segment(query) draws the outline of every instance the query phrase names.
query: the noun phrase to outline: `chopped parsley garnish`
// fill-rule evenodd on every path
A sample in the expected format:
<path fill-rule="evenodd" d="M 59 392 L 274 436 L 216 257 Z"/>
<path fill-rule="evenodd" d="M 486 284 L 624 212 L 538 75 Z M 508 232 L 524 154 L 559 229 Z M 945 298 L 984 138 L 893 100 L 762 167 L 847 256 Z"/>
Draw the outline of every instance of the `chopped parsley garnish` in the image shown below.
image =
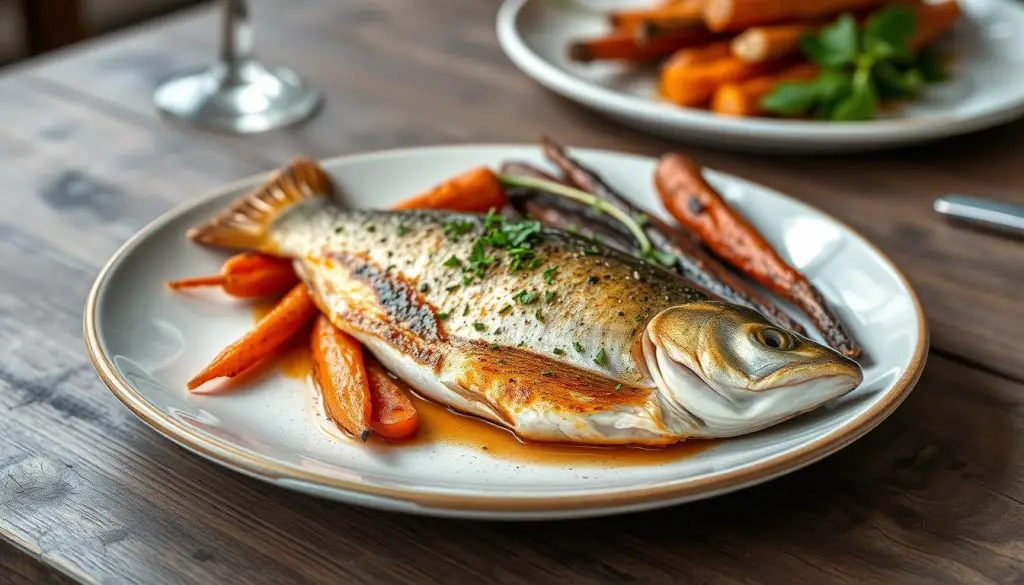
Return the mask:
<path fill-rule="evenodd" d="M 468 315 L 470 310 L 470 306 L 467 304 L 464 308 L 462 315 L 464 316 Z"/>
<path fill-rule="evenodd" d="M 537 309 L 534 314 L 536 320 L 543 323 L 544 321 L 543 315 L 541 309 Z"/>
<path fill-rule="evenodd" d="M 498 313 L 503 315 L 509 312 L 512 308 L 511 304 L 506 304 L 498 310 Z"/>
<path fill-rule="evenodd" d="M 550 370 L 545 370 L 541 372 L 541 375 L 547 377 L 553 377 L 554 375 L 554 371 Z"/>
<path fill-rule="evenodd" d="M 545 303 L 549 304 L 553 302 L 555 298 L 555 294 L 554 292 L 549 290 L 550 291 L 545 291 L 544 295 L 544 299 Z"/>
<path fill-rule="evenodd" d="M 496 343 L 492 343 L 488 346 L 491 350 L 495 350 L 499 348 L 499 345 Z"/>
<path fill-rule="evenodd" d="M 425 282 L 424 282 L 420 284 L 418 288 L 419 292 L 424 293 L 428 292 L 430 288 L 429 284 Z"/>
<path fill-rule="evenodd" d="M 554 348 L 552 352 L 553 353 L 560 356 L 565 354 L 565 351 L 560 348 Z"/>
<path fill-rule="evenodd" d="M 334 231 L 335 234 L 339 234 L 343 232 L 344 231 L 344 227 L 343 226 L 339 226 L 335 228 Z"/>
<path fill-rule="evenodd" d="M 392 270 L 396 268 L 398 266 L 395 264 L 390 264 L 386 267 L 385 272 L 386 273 L 390 273 L 391 271 Z"/>
<path fill-rule="evenodd" d="M 536 292 L 521 291 L 512 297 L 521 304 L 527 305 L 536 302 L 538 295 Z"/>
<path fill-rule="evenodd" d="M 477 276 L 482 278 L 494 260 L 492 256 L 487 256 L 484 248 L 484 244 L 482 240 L 477 240 L 474 244 L 468 262 L 468 266 L 467 270 L 473 271 Z"/>
<path fill-rule="evenodd" d="M 483 331 L 486 327 L 483 323 L 479 322 L 474 322 L 473 325 L 474 329 L 478 331 Z"/>
<path fill-rule="evenodd" d="M 601 250 L 595 246 L 586 246 L 581 252 L 586 256 L 596 256 L 601 254 Z"/>
<path fill-rule="evenodd" d="M 539 267 L 543 262 L 539 259 L 538 258 L 534 258 L 530 263 L 528 266 L 529 269 L 535 269 Z"/>
<path fill-rule="evenodd" d="M 462 263 L 456 256 L 452 255 L 443 263 L 443 266 L 448 267 L 461 267 Z"/>
<path fill-rule="evenodd" d="M 617 385 L 616 383 L 615 390 L 616 392 L 620 391 L 623 387 L 623 384 L 619 383 Z"/>
<path fill-rule="evenodd" d="M 376 226 L 372 225 L 370 225 L 366 227 L 367 232 L 371 233 L 375 233 L 376 231 Z"/>
<path fill-rule="evenodd" d="M 584 353 L 584 349 L 583 347 L 578 341 L 574 341 L 573 344 L 574 349 L 579 353 Z"/>
<path fill-rule="evenodd" d="M 472 274 L 464 274 L 461 282 L 462 282 L 463 285 L 468 285 L 472 283 L 474 278 Z"/>
<path fill-rule="evenodd" d="M 460 285 L 458 284 L 454 284 L 446 287 L 445 286 L 445 290 L 448 292 L 452 292 L 458 289 Z"/>
<path fill-rule="evenodd" d="M 554 283 L 554 277 L 557 271 L 557 267 L 548 267 L 542 274 L 542 275 L 546 283 L 550 285 Z"/>
<path fill-rule="evenodd" d="M 451 221 L 443 223 L 443 234 L 453 240 L 458 240 L 458 237 L 469 232 L 473 229 L 473 222 L 463 220 Z"/>
<path fill-rule="evenodd" d="M 399 237 L 404 236 L 411 232 L 411 228 L 407 226 L 403 225 L 399 225 L 397 229 L 396 228 L 396 233 Z"/>
<path fill-rule="evenodd" d="M 446 311 L 441 311 L 436 313 L 437 318 L 443 320 L 445 320 L 449 318 L 450 314 L 450 312 Z"/>
<path fill-rule="evenodd" d="M 496 335 L 500 334 L 502 332 L 502 328 L 500 327 L 498 327 L 492 332 Z"/>
<path fill-rule="evenodd" d="M 597 365 L 601 366 L 605 365 L 606 361 L 606 353 L 604 348 L 600 348 L 593 358 L 593 362 Z"/>

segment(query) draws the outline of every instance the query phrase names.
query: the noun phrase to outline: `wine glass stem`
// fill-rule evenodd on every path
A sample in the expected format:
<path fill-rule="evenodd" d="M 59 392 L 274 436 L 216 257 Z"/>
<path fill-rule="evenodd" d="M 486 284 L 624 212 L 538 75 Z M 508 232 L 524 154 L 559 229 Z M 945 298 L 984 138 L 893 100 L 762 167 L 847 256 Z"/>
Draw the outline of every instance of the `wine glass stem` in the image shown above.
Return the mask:
<path fill-rule="evenodd" d="M 242 65 L 252 59 L 253 45 L 253 33 L 249 17 L 248 5 L 246 0 L 223 0 L 224 9 L 221 52 L 221 59 L 226 69 L 229 83 L 238 82 Z"/>

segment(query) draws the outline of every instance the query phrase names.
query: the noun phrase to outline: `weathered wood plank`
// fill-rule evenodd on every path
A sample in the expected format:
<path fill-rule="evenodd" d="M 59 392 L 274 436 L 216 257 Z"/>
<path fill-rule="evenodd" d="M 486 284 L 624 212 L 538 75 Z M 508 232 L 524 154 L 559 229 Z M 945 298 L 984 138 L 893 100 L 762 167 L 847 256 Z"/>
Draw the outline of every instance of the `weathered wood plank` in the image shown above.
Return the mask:
<path fill-rule="evenodd" d="M 59 573 L 42 565 L 10 544 L 0 541 L 0 585 L 71 585 L 74 581 Z"/>
<path fill-rule="evenodd" d="M 907 150 L 846 157 L 805 158 L 738 155 L 671 143 L 628 130 L 547 93 L 516 70 L 499 50 L 493 32 L 493 16 L 499 2 L 437 2 L 423 11 L 416 0 L 384 0 L 377 2 L 309 2 L 300 7 L 257 1 L 253 12 L 260 52 L 267 60 L 294 66 L 325 92 L 328 101 L 322 114 L 304 127 L 253 137 L 226 137 L 178 129 L 193 140 L 232 150 L 272 168 L 297 152 L 321 157 L 389 147 L 472 141 L 534 141 L 542 130 L 571 145 L 601 147 L 655 155 L 681 147 L 702 163 L 767 184 L 817 206 L 852 224 L 893 257 L 919 291 L 933 329 L 932 344 L 947 355 L 955 355 L 1024 381 L 1024 341 L 1016 333 L 1016 324 L 1024 321 L 1024 307 L 1016 299 L 1024 281 L 1017 242 L 946 225 L 930 210 L 933 198 L 949 192 L 972 192 L 1024 202 L 1017 177 L 1023 121 L 973 137 Z M 169 130 L 150 105 L 150 95 L 157 80 L 179 68 L 211 60 L 216 37 L 215 12 L 197 10 L 156 30 L 148 27 L 120 36 L 116 42 L 95 45 L 78 57 L 47 59 L 16 77 L 41 91 L 108 109 L 161 132 Z"/>

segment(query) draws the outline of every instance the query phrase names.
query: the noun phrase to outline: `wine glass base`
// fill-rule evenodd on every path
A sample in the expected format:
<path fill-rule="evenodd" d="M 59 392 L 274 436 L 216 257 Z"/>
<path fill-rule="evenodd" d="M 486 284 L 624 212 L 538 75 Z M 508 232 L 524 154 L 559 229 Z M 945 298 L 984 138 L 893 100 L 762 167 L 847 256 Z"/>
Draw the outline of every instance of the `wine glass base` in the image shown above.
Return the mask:
<path fill-rule="evenodd" d="M 310 117 L 321 103 L 320 95 L 305 84 L 295 72 L 284 68 L 268 69 L 256 62 L 245 62 L 233 71 L 223 64 L 177 75 L 160 84 L 154 94 L 155 105 L 166 116 L 206 129 L 239 134 L 257 133 L 295 124 Z"/>

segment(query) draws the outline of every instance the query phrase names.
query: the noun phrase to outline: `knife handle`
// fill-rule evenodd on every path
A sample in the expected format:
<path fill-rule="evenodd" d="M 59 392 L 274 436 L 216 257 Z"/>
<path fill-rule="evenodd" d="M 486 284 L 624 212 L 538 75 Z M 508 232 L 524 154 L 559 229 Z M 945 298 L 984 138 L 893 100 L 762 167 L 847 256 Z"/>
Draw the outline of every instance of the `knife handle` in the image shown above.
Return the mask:
<path fill-rule="evenodd" d="M 935 211 L 947 217 L 1007 233 L 1024 236 L 1024 206 L 971 196 L 959 195 L 948 195 L 937 199 L 934 203 Z"/>

